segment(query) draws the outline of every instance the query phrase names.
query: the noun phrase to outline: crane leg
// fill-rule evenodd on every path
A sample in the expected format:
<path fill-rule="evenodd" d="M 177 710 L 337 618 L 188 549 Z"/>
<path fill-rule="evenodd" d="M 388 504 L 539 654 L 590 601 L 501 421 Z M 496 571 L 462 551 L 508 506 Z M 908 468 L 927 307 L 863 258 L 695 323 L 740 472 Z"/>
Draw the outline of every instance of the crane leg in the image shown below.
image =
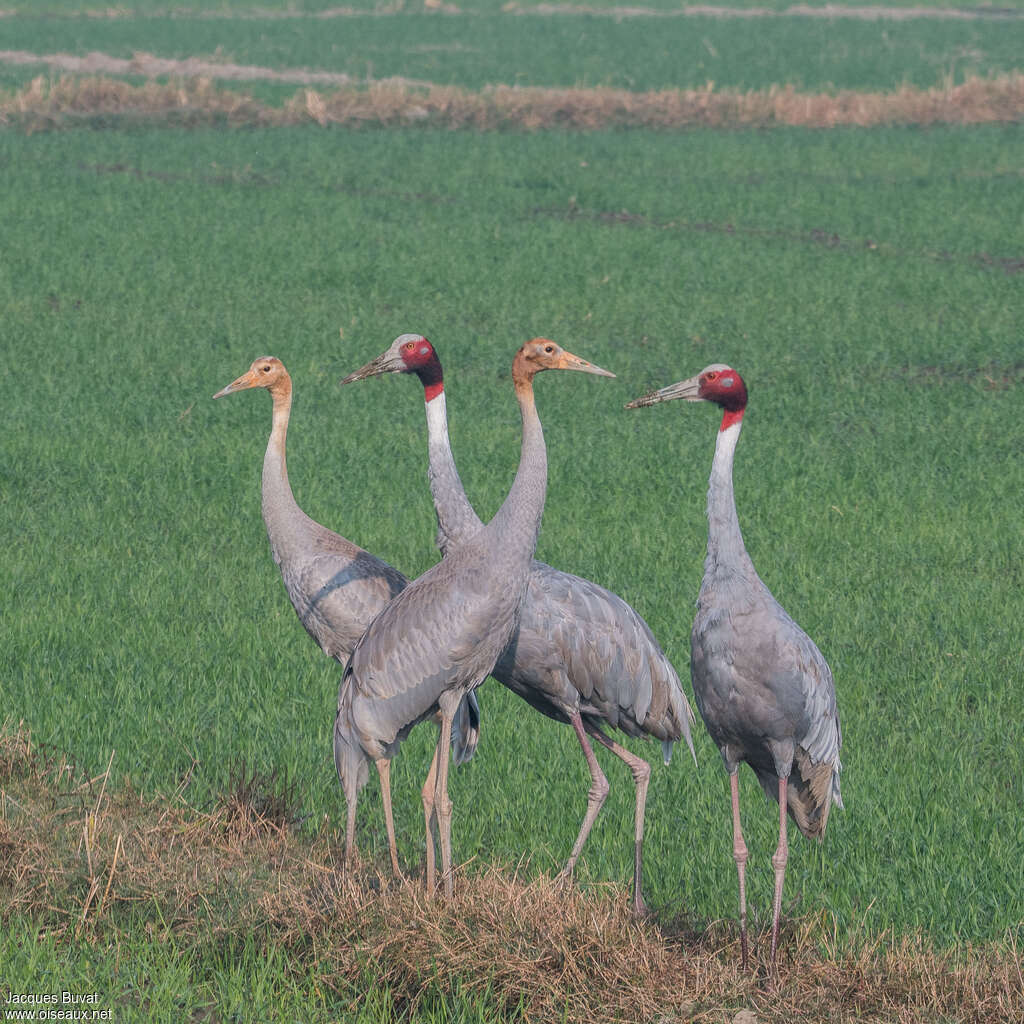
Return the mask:
<path fill-rule="evenodd" d="M 451 842 L 451 824 L 453 807 L 448 795 L 447 785 L 452 724 L 453 715 L 442 707 L 441 730 L 438 746 L 438 761 L 434 803 L 437 816 L 441 851 L 442 872 L 446 896 L 449 900 L 453 898 L 454 888 Z"/>
<path fill-rule="evenodd" d="M 358 791 L 356 779 L 354 777 L 345 780 L 344 793 L 346 801 L 346 831 L 344 860 L 346 869 L 352 868 L 356 851 L 355 840 L 356 810 Z"/>
<path fill-rule="evenodd" d="M 394 876 L 399 879 L 403 877 L 398 863 L 397 848 L 392 808 L 390 784 L 390 761 L 387 757 L 378 758 L 375 763 L 379 774 L 389 848 L 389 852 Z"/>
<path fill-rule="evenodd" d="M 644 759 L 635 755 L 611 739 L 598 726 L 586 725 L 587 731 L 628 766 L 634 780 L 636 793 L 635 824 L 634 876 L 633 889 L 633 909 L 636 916 L 646 916 L 648 912 L 642 893 L 642 853 L 646 800 L 651 770 L 649 763 Z"/>
<path fill-rule="evenodd" d="M 780 818 L 778 847 L 772 858 L 772 863 L 775 870 L 775 880 L 770 962 L 770 970 L 773 975 L 776 969 L 776 954 L 783 887 L 788 854 L 787 827 L 787 791 L 788 777 L 779 778 L 779 796 Z"/>
<path fill-rule="evenodd" d="M 426 887 L 428 896 L 432 896 L 436 886 L 436 867 L 434 837 L 435 816 L 434 801 L 440 745 L 439 744 L 434 753 L 428 774 L 421 791 L 421 796 L 424 809 L 426 840 Z"/>
<path fill-rule="evenodd" d="M 588 794 L 588 807 L 581 828 L 566 864 L 561 873 L 562 877 L 567 879 L 572 877 L 574 869 L 586 840 L 609 792 L 609 785 L 602 771 L 586 735 L 583 721 L 579 712 L 575 712 L 568 717 L 584 753 L 592 781 Z"/>
<path fill-rule="evenodd" d="M 739 806 L 738 772 L 733 771 L 730 775 L 731 799 L 732 805 L 734 840 L 733 854 L 737 866 L 739 886 L 739 905 L 741 940 L 741 953 L 742 969 L 746 971 L 748 964 L 748 951 L 745 873 L 745 868 L 748 857 L 748 851 L 742 835 Z"/>

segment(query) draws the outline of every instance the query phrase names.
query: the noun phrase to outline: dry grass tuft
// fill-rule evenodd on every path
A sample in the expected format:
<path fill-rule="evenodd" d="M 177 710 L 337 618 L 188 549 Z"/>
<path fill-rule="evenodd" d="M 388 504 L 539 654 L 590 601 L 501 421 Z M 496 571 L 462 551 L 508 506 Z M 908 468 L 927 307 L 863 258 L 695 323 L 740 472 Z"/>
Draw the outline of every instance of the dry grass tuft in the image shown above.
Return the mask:
<path fill-rule="evenodd" d="M 249 770 L 243 762 L 230 769 L 227 789 L 218 802 L 216 809 L 211 816 L 211 820 L 222 822 L 225 829 L 239 839 L 249 839 L 283 831 L 299 822 L 297 785 L 275 769 L 267 774 L 255 769 Z"/>
<path fill-rule="evenodd" d="M 458 871 L 456 900 L 427 899 L 420 880 L 394 881 L 366 863 L 347 873 L 339 866 L 337 836 L 324 833 L 310 840 L 288 828 L 296 793 L 273 776 L 240 768 L 213 813 L 201 813 L 174 800 L 142 799 L 127 782 L 108 786 L 114 757 L 102 774 L 90 779 L 38 754 L 25 730 L 5 728 L 0 737 L 0 921 L 22 914 L 65 941 L 107 941 L 143 932 L 158 940 L 171 931 L 180 946 L 201 949 L 251 933 L 287 952 L 297 971 L 356 1005 L 368 979 L 389 990 L 398 1013 L 412 1012 L 427 999 L 475 996 L 509 1017 L 576 1022 L 674 1021 L 731 1022 L 745 1009 L 760 1022 L 803 1020 L 878 1022 L 956 1021 L 996 1022 L 1024 1020 L 1024 955 L 1012 935 L 1003 943 L 938 952 L 921 937 L 877 936 L 838 948 L 825 919 L 789 921 L 783 939 L 779 986 L 738 970 L 739 947 L 732 923 L 714 923 L 701 930 L 673 920 L 634 921 L 625 892 L 607 884 L 582 890 L 542 876 L 525 882 L 517 869 L 493 865 L 478 872 Z M 765 953 L 768 935 L 755 937 L 755 954 Z"/>
<path fill-rule="evenodd" d="M 237 124 L 272 123 L 282 120 L 277 113 L 240 93 L 216 87 L 209 79 L 193 78 L 177 83 L 159 83 L 154 80 L 138 86 L 109 77 L 99 75 L 84 77 L 63 76 L 54 80 L 38 75 L 26 87 L 0 99 L 0 123 L 15 123 L 34 131 L 57 127 L 92 118 L 132 117 L 188 124 L 201 124 L 224 121 Z"/>
<path fill-rule="evenodd" d="M 696 126 L 733 127 L 799 126 L 821 128 L 840 126 L 967 124 L 1020 121 L 1024 116 L 1024 74 L 1015 73 L 926 89 L 904 86 L 892 92 L 800 93 L 790 85 L 745 92 L 713 89 L 636 92 L 606 88 L 545 89 L 495 86 L 476 92 L 449 86 L 421 86 L 397 79 L 321 92 L 308 88 L 297 92 L 282 108 L 267 106 L 237 91 L 222 89 L 207 78 L 193 77 L 176 82 L 151 81 L 138 86 L 105 76 L 47 78 L 39 76 L 23 89 L 0 98 L 0 121 L 36 130 L 61 126 L 86 118 L 134 117 L 188 124 L 216 123 L 276 125 L 309 122 L 352 126 L 421 124 L 452 129 L 537 131 L 558 128 L 581 130 L 634 127 L 670 130 Z"/>

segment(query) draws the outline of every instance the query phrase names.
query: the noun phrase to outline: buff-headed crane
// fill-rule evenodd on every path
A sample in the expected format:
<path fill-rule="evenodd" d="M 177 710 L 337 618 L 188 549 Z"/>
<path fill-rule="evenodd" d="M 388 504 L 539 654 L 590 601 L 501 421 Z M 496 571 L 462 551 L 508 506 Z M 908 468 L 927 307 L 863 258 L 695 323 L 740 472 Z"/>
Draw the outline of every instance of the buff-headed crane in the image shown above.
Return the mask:
<path fill-rule="evenodd" d="M 313 520 L 298 505 L 288 480 L 286 446 L 293 391 L 292 380 L 280 359 L 266 355 L 253 361 L 248 371 L 215 394 L 214 399 L 242 390 L 261 388 L 268 391 L 273 401 L 272 428 L 264 459 L 262 477 L 262 513 L 273 557 L 299 621 L 323 652 L 345 667 L 356 643 L 374 617 L 409 583 L 404 575 L 383 560 Z M 453 735 L 455 764 L 460 764 L 472 757 L 479 737 L 479 711 L 475 696 L 469 693 L 466 704 L 459 709 Z M 391 823 L 389 765 L 384 763 L 380 780 L 387 821 Z M 400 874 L 393 828 L 388 836 L 392 868 Z"/>
<path fill-rule="evenodd" d="M 461 544 L 448 549 L 441 561 L 412 583 L 373 621 L 354 649 L 340 688 L 335 731 L 335 760 L 347 803 L 346 858 L 353 851 L 357 794 L 367 775 L 367 763 L 390 759 L 410 727 L 439 709 L 442 723 L 436 758 L 433 809 L 437 817 L 445 895 L 453 895 L 451 835 L 452 806 L 447 789 L 449 732 L 455 708 L 489 675 L 519 626 L 520 610 L 529 581 L 546 493 L 547 467 L 545 441 L 534 401 L 533 381 L 537 373 L 551 369 L 574 370 L 605 376 L 613 375 L 568 352 L 550 340 L 538 338 L 523 344 L 513 360 L 512 380 L 522 419 L 522 440 L 519 466 L 508 496 L 490 522 Z M 428 829 L 427 889 L 434 891 L 432 840 Z"/>

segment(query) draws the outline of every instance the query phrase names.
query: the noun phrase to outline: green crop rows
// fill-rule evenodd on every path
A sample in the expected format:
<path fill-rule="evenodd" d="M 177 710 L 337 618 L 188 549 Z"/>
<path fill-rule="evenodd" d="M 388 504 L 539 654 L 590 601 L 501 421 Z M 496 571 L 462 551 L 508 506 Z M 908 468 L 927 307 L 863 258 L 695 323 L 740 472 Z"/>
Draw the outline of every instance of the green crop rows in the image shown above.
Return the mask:
<path fill-rule="evenodd" d="M 128 127 L 105 130 L 0 135 L 5 432 L 0 447 L 0 703 L 3 719 L 68 752 L 92 775 L 108 764 L 145 793 L 170 793 L 195 765 L 186 799 L 203 807 L 242 763 L 296 779 L 309 832 L 344 820 L 329 747 L 339 673 L 298 626 L 271 559 L 260 514 L 259 473 L 271 415 L 263 393 L 209 399 L 261 354 L 279 355 L 295 380 L 288 467 L 298 502 L 310 515 L 415 576 L 435 561 L 421 395 L 415 381 L 391 377 L 341 389 L 336 382 L 407 330 L 426 333 L 445 362 L 453 447 L 470 497 L 485 520 L 496 510 L 516 470 L 519 420 L 507 372 L 518 344 L 541 333 L 618 374 L 616 381 L 549 373 L 536 386 L 549 449 L 549 494 L 537 557 L 611 587 L 641 611 L 688 685 L 688 640 L 705 545 L 704 499 L 717 419 L 709 408 L 678 403 L 627 413 L 625 401 L 723 360 L 744 373 L 752 399 L 736 461 L 737 504 L 747 546 L 762 577 L 831 661 L 842 715 L 845 812 L 834 813 L 823 845 L 791 840 L 786 912 L 834 914 L 840 935 L 920 932 L 942 949 L 999 939 L 1021 923 L 1024 886 L 1021 496 L 1023 492 L 1024 134 L 1019 127 L 501 134 L 306 128 L 223 131 Z M 948 23 L 825 23 L 671 22 L 683 51 L 655 23 L 585 19 L 586 38 L 562 65 L 568 21 L 505 18 L 515 36 L 501 55 L 492 18 L 416 18 L 331 22 L 331 34 L 289 19 L 233 23 L 228 46 L 218 19 L 2 19 L 5 49 L 175 56 L 223 52 L 226 60 L 457 82 L 658 86 L 799 84 L 883 88 L 1014 67 L 1021 33 L 983 20 L 960 27 L 963 61 Z M 451 776 L 456 858 L 526 863 L 525 872 L 558 870 L 580 825 L 589 780 L 574 737 L 488 681 L 478 757 Z M 17 919 L 0 942 L 13 986 L 48 977 L 125 993 L 121 1018 L 174 1019 L 188 986 L 237 1019 L 331 1019 L 295 966 L 245 946 L 202 963 L 139 939 L 137 981 L 86 946 L 34 943 L 32 922 Z M 655 746 L 627 741 L 655 764 L 647 807 L 646 893 L 652 907 L 701 921 L 732 916 L 736 900 L 726 774 L 699 723 L 696 770 L 683 749 L 666 769 Z M 621 764 L 600 754 L 612 791 L 582 857 L 578 878 L 627 885 L 632 866 L 633 784 Z M 392 777 L 401 859 L 415 871 L 424 850 L 419 792 L 435 732 L 423 727 L 402 747 Z M 746 769 L 742 786 L 753 911 L 768 913 L 776 820 Z M 387 850 L 375 781 L 360 800 L 359 845 L 383 862 Z M 487 1006 L 459 1001 L 435 1019 L 495 1020 Z M 18 85 L 39 70 L 6 66 L 2 85 Z M 393 1015 L 386 991 L 364 1019 Z M 813 63 L 827 45 L 845 57 Z M 143 997 L 145 971 L 160 984 Z"/>

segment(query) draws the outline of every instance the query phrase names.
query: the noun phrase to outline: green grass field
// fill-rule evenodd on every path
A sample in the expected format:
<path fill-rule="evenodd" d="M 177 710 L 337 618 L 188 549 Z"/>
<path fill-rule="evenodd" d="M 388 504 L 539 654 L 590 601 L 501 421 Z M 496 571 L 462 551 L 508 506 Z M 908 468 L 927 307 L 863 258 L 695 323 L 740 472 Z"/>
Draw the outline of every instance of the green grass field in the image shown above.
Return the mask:
<path fill-rule="evenodd" d="M 537 557 L 613 588 L 642 612 L 688 685 L 688 638 L 705 546 L 704 499 L 717 419 L 709 408 L 678 404 L 627 413 L 625 401 L 723 360 L 744 373 L 752 398 L 735 470 L 740 522 L 758 572 L 831 661 L 843 724 L 844 802 L 820 847 L 792 840 L 785 913 L 825 919 L 840 944 L 919 934 L 941 951 L 1006 940 L 1024 921 L 1022 554 L 1024 132 L 1018 124 L 969 128 L 487 134 L 416 130 L 118 128 L 0 135 L 5 432 L 0 449 L 1 718 L 71 756 L 89 776 L 107 767 L 147 795 L 183 792 L 192 807 L 210 807 L 240 766 L 283 773 L 296 787 L 305 836 L 325 835 L 345 817 L 329 745 L 340 669 L 316 650 L 295 619 L 270 555 L 259 509 L 259 473 L 270 424 L 270 401 L 260 393 L 209 399 L 261 354 L 279 355 L 295 379 L 288 471 L 305 512 L 415 576 L 435 562 L 421 395 L 414 381 L 390 377 L 340 389 L 336 382 L 407 330 L 428 334 L 445 363 L 453 445 L 467 491 L 485 520 L 496 510 L 516 470 L 519 420 L 508 379 L 512 355 L 525 338 L 543 333 L 619 375 L 615 381 L 548 373 L 536 385 L 549 451 L 549 493 Z M 306 960 L 255 944 L 166 947 L 138 925 L 131 969 L 111 967 L 109 948 L 38 936 L 48 918 L 6 917 L 0 952 L 12 988 L 52 982 L 106 993 L 118 1020 L 177 1019 L 215 1005 L 220 1020 L 337 1019 L 349 1003 L 318 988 Z M 482 739 L 476 759 L 452 776 L 455 857 L 479 865 L 520 862 L 526 877 L 559 869 L 585 809 L 587 774 L 572 732 L 541 718 L 491 680 L 481 689 Z M 325 67 L 360 74 L 380 34 L 373 72 L 469 84 L 515 80 L 520 61 L 536 84 L 700 85 L 691 62 L 650 44 L 657 27 L 590 19 L 586 44 L 560 68 L 561 28 L 520 19 L 504 65 L 486 40 L 415 58 L 381 20 L 358 21 L 360 65 L 306 25 L 237 22 L 228 58 L 241 62 Z M 698 723 L 696 770 L 682 749 L 665 769 L 656 746 L 628 742 L 656 764 L 647 805 L 646 894 L 663 919 L 731 920 L 736 903 L 727 782 L 717 752 Z M 937 78 L 952 44 L 945 22 L 843 25 L 849 84 L 878 88 Z M 212 53 L 219 22 L 183 21 L 163 50 L 150 40 L 173 22 L 50 20 L 4 19 L 5 48 Z M 632 783 L 622 765 L 599 754 L 613 789 L 580 861 L 579 881 L 627 886 L 632 866 Z M 747 22 L 708 24 L 732 85 L 841 82 L 766 45 L 752 68 L 741 57 L 759 36 Z M 424 849 L 419 791 L 435 732 L 423 727 L 404 746 L 392 773 L 401 859 L 415 873 Z M 757 923 L 769 914 L 776 816 L 743 770 L 749 894 Z M 516 1017 L 479 995 L 460 997 L 457 977 L 415 1020 L 502 1021 Z M 1009 69 L 1020 50 L 1018 31 L 969 22 L 985 71 Z M 374 781 L 359 802 L 361 850 L 385 863 L 384 821 Z M 893 66 L 857 64 L 881 31 L 899 40 Z M 403 1016 L 385 989 L 360 1007 L 361 1021 Z M 441 37 L 460 21 L 418 19 Z"/>

